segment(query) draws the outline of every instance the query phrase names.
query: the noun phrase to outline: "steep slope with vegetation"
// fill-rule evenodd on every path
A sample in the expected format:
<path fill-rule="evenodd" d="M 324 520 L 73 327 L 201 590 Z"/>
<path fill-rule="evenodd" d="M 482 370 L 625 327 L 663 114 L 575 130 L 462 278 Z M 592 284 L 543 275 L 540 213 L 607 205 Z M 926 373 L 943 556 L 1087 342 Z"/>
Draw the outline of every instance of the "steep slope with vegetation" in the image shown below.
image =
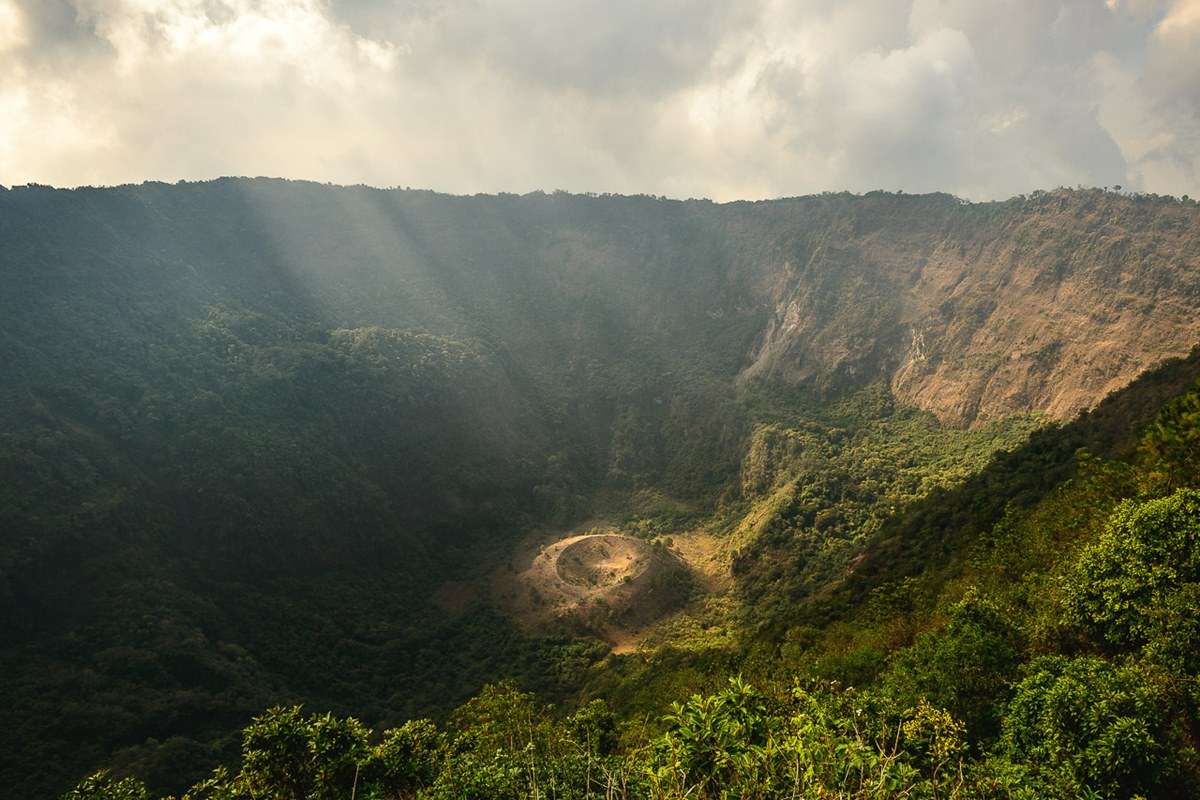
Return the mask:
<path fill-rule="evenodd" d="M 947 196 L 839 195 L 722 205 L 631 197 L 553 195 L 450 197 L 432 193 L 233 179 L 207 183 L 61 191 L 39 186 L 0 191 L 0 524 L 0 668 L 9 680 L 0 722 L 0 781 L 27 795 L 50 794 L 103 762 L 140 772 L 154 787 L 177 790 L 238 751 L 237 726 L 273 702 L 302 702 L 386 727 L 423 714 L 444 715 L 487 681 L 507 676 L 551 699 L 602 686 L 619 705 L 637 705 L 656 682 L 639 678 L 638 656 L 613 660 L 598 641 L 524 634 L 468 586 L 508 558 L 528 530 L 561 530 L 594 514 L 622 520 L 634 534 L 654 539 L 700 527 L 722 545 L 733 589 L 708 627 L 690 608 L 676 622 L 700 638 L 662 677 L 676 686 L 741 657 L 745 631 L 800 649 L 820 640 L 825 625 L 868 596 L 960 551 L 958 541 L 920 522 L 929 507 L 1048 419 L 1066 419 L 1200 338 L 1200 212 L 1194 202 L 1068 190 L 973 206 Z"/>
<path fill-rule="evenodd" d="M 1200 790 L 1200 658 L 1200 380 L 1199 353 L 1144 378 L 1070 426 L 1054 428 L 989 466 L 996 504 L 966 502 L 980 491 L 969 483 L 897 524 L 920 542 L 938 542 L 951 521 L 964 532 L 949 553 L 848 602 L 825 629 L 749 639 L 736 666 L 754 678 L 732 677 L 725 688 L 680 700 L 651 727 L 640 713 L 623 718 L 598 698 L 566 712 L 545 706 L 509 683 L 487 687 L 440 726 L 420 720 L 374 735 L 353 718 L 304 714 L 298 707 L 272 707 L 244 728 L 241 758 L 192 788 L 184 797 L 384 797 L 738 798 L 809 797 L 1075 798 L 1192 797 Z M 101 771 L 66 796 L 72 800 L 150 797 L 137 778 L 116 778 Z"/>

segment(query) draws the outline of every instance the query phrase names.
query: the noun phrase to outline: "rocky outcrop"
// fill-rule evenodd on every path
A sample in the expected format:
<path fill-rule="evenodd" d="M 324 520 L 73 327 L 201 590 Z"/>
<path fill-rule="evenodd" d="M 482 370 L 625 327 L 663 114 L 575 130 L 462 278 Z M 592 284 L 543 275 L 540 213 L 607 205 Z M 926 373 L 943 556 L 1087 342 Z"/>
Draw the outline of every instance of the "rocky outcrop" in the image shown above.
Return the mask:
<path fill-rule="evenodd" d="M 740 380 L 765 379 L 823 391 L 885 378 L 899 400 L 931 411 L 947 424 L 966 425 L 1027 411 L 1067 420 L 1166 358 L 1187 353 L 1200 339 L 1200 207 L 1164 198 L 1132 198 L 1099 191 L 1062 190 L 990 205 L 964 205 L 923 215 L 914 201 L 907 208 L 893 195 L 871 210 L 869 197 L 861 199 L 849 218 L 867 223 L 834 227 L 840 235 L 809 238 L 798 250 L 807 260 L 801 265 L 790 259 L 774 270 L 775 281 L 764 293 L 771 312 Z"/>

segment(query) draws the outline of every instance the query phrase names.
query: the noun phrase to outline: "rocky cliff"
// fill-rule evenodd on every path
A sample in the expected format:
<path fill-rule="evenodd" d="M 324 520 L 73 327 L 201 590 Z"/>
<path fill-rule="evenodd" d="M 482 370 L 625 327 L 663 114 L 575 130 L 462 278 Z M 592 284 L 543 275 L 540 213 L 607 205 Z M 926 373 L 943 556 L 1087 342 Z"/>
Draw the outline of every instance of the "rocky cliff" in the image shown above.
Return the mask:
<path fill-rule="evenodd" d="M 1164 358 L 1186 353 L 1200 338 L 1200 208 L 1193 202 L 1122 196 L 1097 190 L 1059 190 L 997 204 L 969 205 L 938 197 L 869 196 L 847 201 L 845 211 L 830 214 L 818 230 L 805 231 L 763 281 L 761 297 L 771 313 L 740 380 L 769 379 L 800 386 L 832 387 L 883 376 L 899 400 L 931 411 L 947 424 L 964 425 L 1031 410 L 1064 420 L 1091 406 Z"/>

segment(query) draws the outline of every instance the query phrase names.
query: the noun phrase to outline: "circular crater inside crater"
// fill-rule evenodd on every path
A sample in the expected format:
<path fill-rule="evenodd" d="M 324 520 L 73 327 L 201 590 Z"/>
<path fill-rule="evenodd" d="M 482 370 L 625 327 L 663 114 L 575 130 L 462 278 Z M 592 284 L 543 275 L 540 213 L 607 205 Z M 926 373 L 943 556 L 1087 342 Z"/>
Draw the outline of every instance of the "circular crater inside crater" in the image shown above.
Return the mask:
<path fill-rule="evenodd" d="M 566 626 L 570 629 L 605 638 L 615 643 L 624 641 L 664 614 L 678 607 L 687 600 L 691 586 L 690 572 L 679 557 L 661 542 L 652 543 L 615 532 L 591 532 L 567 537 L 542 547 L 527 568 L 514 576 L 516 582 L 499 584 L 512 587 L 505 597 L 506 606 L 519 620 L 533 628 Z"/>
<path fill-rule="evenodd" d="M 555 564 L 557 575 L 564 583 L 587 589 L 599 589 L 630 581 L 642 575 L 648 567 L 651 558 L 650 547 L 643 541 L 619 535 L 596 535 L 579 539 L 568 544 L 559 552 Z"/>

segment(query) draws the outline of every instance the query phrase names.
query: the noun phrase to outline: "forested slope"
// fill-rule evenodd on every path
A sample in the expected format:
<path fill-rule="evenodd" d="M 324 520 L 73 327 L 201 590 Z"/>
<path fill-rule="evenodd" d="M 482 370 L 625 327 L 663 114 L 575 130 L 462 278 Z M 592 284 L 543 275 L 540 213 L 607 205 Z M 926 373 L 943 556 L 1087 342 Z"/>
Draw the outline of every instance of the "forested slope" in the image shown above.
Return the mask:
<path fill-rule="evenodd" d="M 487 687 L 439 726 L 424 720 L 374 734 L 355 720 L 275 706 L 256 717 L 243 730 L 242 756 L 191 789 L 187 797 L 344 796 L 349 792 L 381 797 L 747 798 L 808 797 L 1080 798 L 1193 797 L 1200 788 L 1200 756 L 1195 745 L 1200 697 L 1200 632 L 1196 602 L 1200 581 L 1200 353 L 1150 374 L 1070 425 L 1052 428 L 988 466 L 985 493 L 977 479 L 921 504 L 886 528 L 871 559 L 879 560 L 868 594 L 841 593 L 820 628 L 799 624 L 782 637 L 753 633 L 724 670 L 709 666 L 718 689 L 684 698 L 654 722 L 629 707 L 615 713 L 603 699 L 557 709 L 507 683 Z M 138 780 L 100 773 L 80 784 L 70 800 L 143 800 L 149 796 Z M 652 658 L 623 682 L 660 681 L 673 670 L 670 659 Z M 897 558 L 889 543 L 909 537 L 922 556 Z"/>
<path fill-rule="evenodd" d="M 647 495 L 682 513 L 649 520 L 654 529 L 760 514 L 735 569 L 741 626 L 788 634 L 812 595 L 876 540 L 855 575 L 874 576 L 892 511 L 958 482 L 1047 419 L 1067 419 L 1165 358 L 1187 352 L 1200 332 L 1200 213 L 1194 203 L 1091 191 L 1041 193 L 1003 203 L 965 204 L 949 196 L 837 195 L 737 204 L 552 194 L 463 197 L 268 180 L 67 190 L 33 186 L 0 191 L 0 667 L 8 680 L 0 724 L 0 780 L 23 794 L 48 794 L 102 762 L 137 768 L 155 787 L 178 788 L 238 749 L 237 726 L 270 703 L 297 700 L 391 726 L 417 714 L 443 714 L 489 680 L 509 675 L 550 697 L 564 697 L 590 681 L 607 649 L 598 642 L 526 636 L 482 600 L 460 615 L 435 602 L 438 587 L 505 560 L 519 535 L 536 526 L 565 526 Z"/>

